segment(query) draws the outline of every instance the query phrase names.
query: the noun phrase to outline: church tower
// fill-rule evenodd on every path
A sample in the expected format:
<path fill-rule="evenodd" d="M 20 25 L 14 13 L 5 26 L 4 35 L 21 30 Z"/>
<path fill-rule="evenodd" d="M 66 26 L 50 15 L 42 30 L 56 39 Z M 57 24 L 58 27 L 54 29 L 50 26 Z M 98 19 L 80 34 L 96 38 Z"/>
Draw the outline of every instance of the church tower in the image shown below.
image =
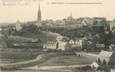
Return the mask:
<path fill-rule="evenodd" d="M 72 22 L 73 18 L 72 12 L 71 12 L 69 17 L 67 18 L 70 22 L 71 20 Z"/>
<path fill-rule="evenodd" d="M 39 6 L 37 18 L 38 23 L 40 23 L 42 19 L 41 11 L 40 7 L 40 3 Z"/>

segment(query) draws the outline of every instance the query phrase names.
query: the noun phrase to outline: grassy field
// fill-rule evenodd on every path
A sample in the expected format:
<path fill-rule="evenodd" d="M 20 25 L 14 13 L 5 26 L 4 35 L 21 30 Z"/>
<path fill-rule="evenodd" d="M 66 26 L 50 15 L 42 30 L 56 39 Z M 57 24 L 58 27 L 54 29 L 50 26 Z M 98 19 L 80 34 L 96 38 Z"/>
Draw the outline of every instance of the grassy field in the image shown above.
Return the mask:
<path fill-rule="evenodd" d="M 72 70 L 70 69 L 66 70 L 68 69 L 64 70 L 66 69 L 62 69 L 52 70 L 38 70 L 28 69 L 24 69 L 26 70 L 21 70 L 9 71 L 0 71 L 3 72 L 72 72 Z"/>
<path fill-rule="evenodd" d="M 88 58 L 86 57 L 82 57 L 81 55 L 81 57 L 74 55 L 59 55 L 61 56 L 56 56 L 39 65 L 40 66 L 58 66 L 71 65 L 78 65 L 87 64 L 91 64 L 94 60 L 93 59 L 89 57 Z M 35 69 L 31 70 L 25 69 L 21 70 L 7 71 L 1 71 L 4 72 L 77 72 L 75 71 L 79 72 L 81 71 L 77 70 L 73 71 L 70 67 L 70 69 L 59 69 L 55 70 L 57 69 L 49 70 L 33 70 Z"/>
<path fill-rule="evenodd" d="M 91 64 L 94 60 L 95 59 L 84 57 L 79 57 L 75 55 L 71 55 L 69 56 L 58 56 L 51 59 L 47 61 L 40 65 L 41 66 L 53 66 L 51 65 L 56 66 L 70 65 L 76 65 L 87 64 Z"/>
<path fill-rule="evenodd" d="M 35 49 L 25 48 L 19 49 L 21 48 L 0 48 L 0 63 L 13 63 L 27 60 L 33 59 L 37 57 L 37 55 L 41 54 L 42 53 L 40 49 Z"/>
<path fill-rule="evenodd" d="M 24 69 L 26 70 L 21 70 L 9 71 L 0 71 L 3 72 L 95 72 L 92 70 L 87 70 L 87 71 L 76 69 L 59 69 L 47 70 L 38 70 L 28 69 Z"/>
<path fill-rule="evenodd" d="M 22 61 L 29 60 L 33 58 L 36 58 L 36 56 L 44 52 L 42 52 L 42 51 L 38 49 L 25 48 L 19 49 L 21 48 L 15 48 L 17 49 L 13 48 L 8 49 L 10 48 L 0 48 L 0 63 L 3 63 L 5 60 L 9 62 L 7 63 L 13 63 Z M 80 57 L 75 55 L 64 55 L 59 52 L 61 54 L 58 56 L 56 56 L 39 65 L 40 66 L 57 66 L 72 65 L 79 65 L 86 64 L 90 64 L 95 60 L 91 57 L 87 57 L 81 56 Z M 69 69 L 64 69 L 50 70 L 27 70 L 29 69 L 22 70 L 8 71 L 1 71 L 4 72 L 73 72 L 71 68 Z M 79 70 L 77 71 L 79 72 Z"/>
<path fill-rule="evenodd" d="M 6 48 L 2 49 L 4 48 L 0 48 L 0 62 L 4 62 L 5 60 L 9 62 L 6 62 L 6 63 L 10 62 L 9 63 L 21 62 L 20 61 L 28 60 L 36 58 L 36 56 L 43 53 L 44 52 L 42 52 L 38 49 L 30 49 L 24 48 L 26 49 L 22 48 L 24 49 L 19 49 L 9 48 L 11 49 Z M 49 65 L 47 66 L 56 65 L 69 65 L 84 64 L 89 64 L 93 62 L 95 60 L 91 57 L 87 57 L 81 56 L 80 57 L 75 55 L 62 55 L 58 56 L 54 56 L 56 57 L 49 59 L 51 60 L 48 60 L 42 64 L 42 66 L 46 66 Z M 60 51 L 59 53 L 61 54 Z"/>

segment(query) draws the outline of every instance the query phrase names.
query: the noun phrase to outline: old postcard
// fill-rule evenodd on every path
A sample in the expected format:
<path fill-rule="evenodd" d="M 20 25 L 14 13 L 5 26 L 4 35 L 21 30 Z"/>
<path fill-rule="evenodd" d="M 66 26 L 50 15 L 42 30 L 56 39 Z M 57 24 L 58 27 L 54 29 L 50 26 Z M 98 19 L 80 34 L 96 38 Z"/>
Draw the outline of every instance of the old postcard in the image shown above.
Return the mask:
<path fill-rule="evenodd" d="M 0 72 L 115 72 L 115 0 L 0 0 Z"/>

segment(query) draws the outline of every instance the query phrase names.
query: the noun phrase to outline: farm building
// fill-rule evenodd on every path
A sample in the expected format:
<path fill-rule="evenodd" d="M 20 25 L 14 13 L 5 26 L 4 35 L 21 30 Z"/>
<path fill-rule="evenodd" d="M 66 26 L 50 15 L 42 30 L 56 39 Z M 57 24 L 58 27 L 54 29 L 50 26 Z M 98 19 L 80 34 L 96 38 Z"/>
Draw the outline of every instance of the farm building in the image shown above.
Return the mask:
<path fill-rule="evenodd" d="M 115 66 L 115 52 L 110 51 L 112 52 L 106 51 L 101 51 L 98 56 L 98 58 L 101 62 L 101 64 L 105 62 L 107 64 L 111 64 L 109 65 Z"/>

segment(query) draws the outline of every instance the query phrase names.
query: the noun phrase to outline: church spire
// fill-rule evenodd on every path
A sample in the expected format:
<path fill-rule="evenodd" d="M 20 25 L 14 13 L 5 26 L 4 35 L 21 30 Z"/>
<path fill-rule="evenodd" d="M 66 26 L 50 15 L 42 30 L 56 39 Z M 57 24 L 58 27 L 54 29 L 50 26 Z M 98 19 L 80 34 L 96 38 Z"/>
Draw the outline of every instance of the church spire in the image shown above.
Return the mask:
<path fill-rule="evenodd" d="M 41 22 L 42 18 L 41 14 L 40 3 L 39 5 L 38 13 L 37 20 L 39 22 Z"/>
<path fill-rule="evenodd" d="M 73 17 L 72 12 L 70 13 L 70 17 Z"/>
<path fill-rule="evenodd" d="M 73 19 L 72 13 L 71 11 L 70 16 L 68 16 L 68 20 L 72 21 Z"/>

